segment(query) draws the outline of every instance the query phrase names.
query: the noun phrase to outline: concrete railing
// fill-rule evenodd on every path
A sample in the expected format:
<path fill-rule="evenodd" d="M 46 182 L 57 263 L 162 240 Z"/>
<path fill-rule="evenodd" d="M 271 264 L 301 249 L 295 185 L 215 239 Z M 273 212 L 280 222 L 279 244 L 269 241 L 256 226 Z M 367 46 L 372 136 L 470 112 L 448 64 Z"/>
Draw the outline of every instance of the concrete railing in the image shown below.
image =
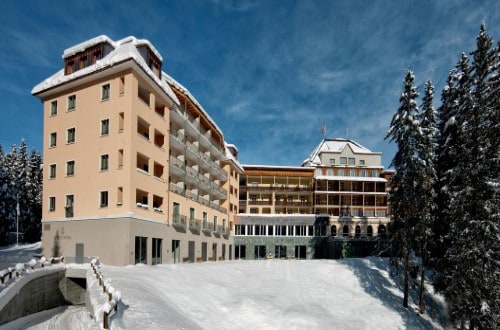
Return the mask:
<path fill-rule="evenodd" d="M 121 300 L 121 293 L 111 285 L 111 279 L 107 279 L 105 280 L 101 270 L 99 259 L 95 258 L 90 263 L 93 274 L 87 277 L 88 287 L 89 291 L 93 285 L 91 282 L 97 283 L 98 288 L 100 293 L 100 297 L 92 296 L 93 292 L 89 293 L 91 297 L 90 302 L 92 305 L 95 317 L 97 322 L 101 321 L 100 318 L 102 314 L 103 329 L 109 329 L 110 319 L 111 316 L 117 313 L 118 309 L 118 304 Z"/>
<path fill-rule="evenodd" d="M 12 279 L 14 274 L 16 278 L 21 276 L 28 271 L 34 270 L 40 268 L 44 268 L 45 266 L 49 266 L 53 264 L 64 263 L 64 257 L 58 257 L 56 258 L 52 257 L 48 259 L 42 256 L 39 260 L 33 259 L 27 263 L 18 263 L 13 267 L 9 267 L 6 269 L 0 270 L 0 284 L 7 284 L 8 281 Z"/>

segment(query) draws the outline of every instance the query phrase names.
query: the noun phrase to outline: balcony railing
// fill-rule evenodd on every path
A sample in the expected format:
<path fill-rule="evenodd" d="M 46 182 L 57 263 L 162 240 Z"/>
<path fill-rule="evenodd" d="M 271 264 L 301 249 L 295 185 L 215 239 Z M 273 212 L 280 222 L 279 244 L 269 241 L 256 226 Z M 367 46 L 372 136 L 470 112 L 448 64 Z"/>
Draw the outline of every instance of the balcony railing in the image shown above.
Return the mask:
<path fill-rule="evenodd" d="M 174 214 L 172 218 L 173 220 L 173 226 L 176 227 L 184 229 L 186 228 L 186 221 L 187 217 L 184 215 Z"/>
<path fill-rule="evenodd" d="M 201 220 L 191 219 L 189 221 L 189 227 L 190 229 L 199 230 L 201 227 L 201 222 L 202 222 Z"/>

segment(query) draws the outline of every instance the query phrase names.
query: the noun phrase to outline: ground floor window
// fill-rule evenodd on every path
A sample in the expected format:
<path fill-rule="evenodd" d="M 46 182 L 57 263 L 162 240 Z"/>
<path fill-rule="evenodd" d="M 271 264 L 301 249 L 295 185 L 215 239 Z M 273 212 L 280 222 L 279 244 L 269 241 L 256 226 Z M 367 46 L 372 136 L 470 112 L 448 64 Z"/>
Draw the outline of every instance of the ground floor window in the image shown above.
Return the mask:
<path fill-rule="evenodd" d="M 296 245 L 295 248 L 295 258 L 298 259 L 306 259 L 306 246 L 304 245 Z"/>
<path fill-rule="evenodd" d="M 266 257 L 266 246 L 264 245 L 256 245 L 254 248 L 254 258 L 257 259 L 265 259 Z"/>
<path fill-rule="evenodd" d="M 135 238 L 135 264 L 141 263 L 146 264 L 147 264 L 147 237 L 143 237 L 137 236 Z"/>
<path fill-rule="evenodd" d="M 373 229 L 371 225 L 370 224 L 367 228 L 367 235 L 368 237 L 372 237 L 373 235 Z"/>
<path fill-rule="evenodd" d="M 286 246 L 284 245 L 276 245 L 275 248 L 275 258 L 278 259 L 282 258 L 286 258 L 287 254 L 286 253 Z"/>
<path fill-rule="evenodd" d="M 361 233 L 361 229 L 360 226 L 356 226 L 355 229 L 355 238 L 360 238 Z"/>
<path fill-rule="evenodd" d="M 332 225 L 331 228 L 331 236 L 337 236 L 337 229 L 335 225 Z"/>
<path fill-rule="evenodd" d="M 245 259 L 246 257 L 246 246 L 244 245 L 235 245 L 235 259 Z"/>
<path fill-rule="evenodd" d="M 152 265 L 161 264 L 162 262 L 162 239 L 157 238 L 153 238 L 152 241 Z"/>

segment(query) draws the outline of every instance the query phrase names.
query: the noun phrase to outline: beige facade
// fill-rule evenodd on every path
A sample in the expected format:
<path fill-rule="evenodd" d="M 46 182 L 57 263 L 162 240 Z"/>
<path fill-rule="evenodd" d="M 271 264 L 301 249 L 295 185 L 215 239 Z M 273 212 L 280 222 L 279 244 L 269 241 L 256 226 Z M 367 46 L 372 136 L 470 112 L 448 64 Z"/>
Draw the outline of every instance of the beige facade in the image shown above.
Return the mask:
<path fill-rule="evenodd" d="M 237 202 L 239 174 L 243 171 L 237 160 L 237 149 L 228 147 L 220 130 L 192 95 L 181 85 L 162 71 L 162 57 L 149 42 L 131 37 L 115 42 L 103 35 L 66 50 L 63 55 L 65 68 L 34 87 L 33 94 L 42 100 L 44 105 L 44 165 L 42 239 L 42 246 L 45 251 L 57 247 L 62 255 L 78 258 L 100 255 L 104 263 L 120 265 L 141 262 L 149 264 L 156 263 L 226 259 L 231 256 L 232 237 L 230 233 Z"/>

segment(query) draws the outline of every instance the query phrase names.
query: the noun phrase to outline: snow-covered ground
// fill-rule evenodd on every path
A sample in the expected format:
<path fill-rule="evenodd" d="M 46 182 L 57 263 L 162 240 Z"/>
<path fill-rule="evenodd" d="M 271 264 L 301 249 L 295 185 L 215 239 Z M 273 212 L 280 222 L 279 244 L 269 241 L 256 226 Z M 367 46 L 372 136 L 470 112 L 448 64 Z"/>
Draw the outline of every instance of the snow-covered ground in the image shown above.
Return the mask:
<path fill-rule="evenodd" d="M 359 329 L 438 329 L 446 327 L 443 307 L 439 298 L 433 295 L 433 308 L 423 316 L 417 315 L 415 303 L 408 309 L 402 308 L 402 292 L 389 275 L 387 259 L 378 258 L 330 260 L 301 260 L 229 261 L 225 262 L 150 266 L 141 265 L 124 267 L 102 266 L 102 272 L 115 288 L 121 291 L 122 299 L 117 312 L 111 319 L 111 329 Z M 0 327 L 0 329 L 67 329 L 70 323 L 72 329 L 87 328 L 96 328 L 94 321 L 89 318 L 84 309 L 63 308 L 21 319 Z"/>
<path fill-rule="evenodd" d="M 27 262 L 31 260 L 34 255 L 38 255 L 41 251 L 41 244 L 39 241 L 38 243 L 28 244 L 19 244 L 18 246 L 14 245 L 6 247 L 0 247 L 0 270 L 8 267 L 20 262 Z"/>

